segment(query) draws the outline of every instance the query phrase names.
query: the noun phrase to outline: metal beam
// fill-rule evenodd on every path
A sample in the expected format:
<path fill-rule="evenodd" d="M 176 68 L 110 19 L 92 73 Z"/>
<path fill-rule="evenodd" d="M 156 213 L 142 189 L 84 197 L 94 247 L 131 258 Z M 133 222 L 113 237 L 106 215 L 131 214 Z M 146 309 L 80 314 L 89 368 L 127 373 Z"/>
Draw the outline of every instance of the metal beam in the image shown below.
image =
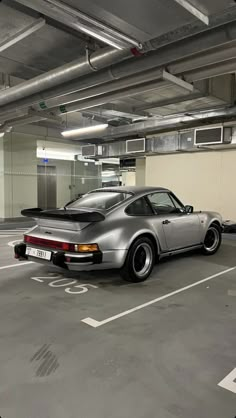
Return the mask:
<path fill-rule="evenodd" d="M 17 32 L 12 33 L 8 38 L 1 43 L 0 44 L 0 52 L 1 52 L 12 46 L 33 33 L 42 28 L 45 24 L 45 19 L 41 18 L 39 18 L 29 25 L 26 26 Z"/>
<path fill-rule="evenodd" d="M 191 3 L 189 0 L 175 0 L 176 2 L 190 13 L 195 17 L 207 25 L 209 25 L 209 17 L 205 14 L 202 12 L 192 4 Z"/>
<path fill-rule="evenodd" d="M 7 74 L 2 72 L 1 74 L 0 72 L 0 89 L 4 88 L 5 89 L 10 87 L 10 76 Z"/>
<path fill-rule="evenodd" d="M 178 77 L 177 77 L 170 73 L 164 70 L 163 73 L 163 79 L 177 85 L 178 86 L 188 91 L 193 92 L 194 90 L 194 86 L 191 84 L 185 81 Z"/>

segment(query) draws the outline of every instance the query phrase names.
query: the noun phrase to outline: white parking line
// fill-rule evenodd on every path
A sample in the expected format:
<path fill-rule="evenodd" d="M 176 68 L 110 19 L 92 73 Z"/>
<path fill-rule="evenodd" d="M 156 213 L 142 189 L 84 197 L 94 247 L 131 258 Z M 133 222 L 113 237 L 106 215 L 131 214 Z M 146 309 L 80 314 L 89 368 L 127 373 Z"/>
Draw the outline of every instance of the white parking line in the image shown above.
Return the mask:
<path fill-rule="evenodd" d="M 16 235 L 10 234 L 12 235 L 0 235 L 0 239 L 3 238 L 9 238 L 10 237 L 20 235 L 18 234 L 14 234 Z"/>
<path fill-rule="evenodd" d="M 218 386 L 219 386 L 232 392 L 236 394 L 236 368 L 234 368 L 219 384 L 218 382 Z"/>
<path fill-rule="evenodd" d="M 128 315 L 134 312 L 142 309 L 153 304 L 166 299 L 179 293 L 183 292 L 215 278 L 225 274 L 232 271 L 236 269 L 236 266 L 232 267 L 220 272 L 201 280 L 184 287 L 167 294 L 135 307 L 108 318 L 102 321 L 98 321 L 95 319 L 89 317 L 87 318 L 82 319 L 81 322 L 83 322 L 92 327 L 96 328 L 106 324 L 124 316 Z"/>
<path fill-rule="evenodd" d="M 228 290 L 228 296 L 235 296 L 236 298 L 236 290 Z"/>
<path fill-rule="evenodd" d="M 17 264 L 7 265 L 9 266 L 4 266 L 0 267 L 0 270 L 9 269 L 9 268 L 18 267 L 25 266 L 23 265 L 33 264 L 33 262 L 32 261 L 29 261 L 25 262 L 20 262 Z"/>
<path fill-rule="evenodd" d="M 16 245 L 14 244 L 21 242 L 21 240 L 17 239 L 19 240 L 13 240 L 15 241 L 8 242 L 8 246 L 13 247 Z"/>

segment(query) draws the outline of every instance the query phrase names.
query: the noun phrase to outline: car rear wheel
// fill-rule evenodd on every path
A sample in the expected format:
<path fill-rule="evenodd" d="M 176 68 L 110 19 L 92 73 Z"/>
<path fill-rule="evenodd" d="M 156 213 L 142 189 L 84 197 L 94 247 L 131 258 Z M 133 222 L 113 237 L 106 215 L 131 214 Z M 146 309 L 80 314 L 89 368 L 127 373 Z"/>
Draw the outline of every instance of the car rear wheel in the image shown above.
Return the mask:
<path fill-rule="evenodd" d="M 144 281 L 148 278 L 152 271 L 155 261 L 155 251 L 154 246 L 151 240 L 147 237 L 143 237 L 138 239 L 134 242 L 129 250 L 124 266 L 121 270 L 121 274 L 123 278 L 127 281 L 132 282 L 140 282 Z"/>
<path fill-rule="evenodd" d="M 203 250 L 202 250 L 205 255 L 212 255 L 216 253 L 219 248 L 221 244 L 221 240 L 222 240 L 220 227 L 216 226 L 218 225 L 212 224 L 208 229 L 205 238 L 203 248 Z"/>

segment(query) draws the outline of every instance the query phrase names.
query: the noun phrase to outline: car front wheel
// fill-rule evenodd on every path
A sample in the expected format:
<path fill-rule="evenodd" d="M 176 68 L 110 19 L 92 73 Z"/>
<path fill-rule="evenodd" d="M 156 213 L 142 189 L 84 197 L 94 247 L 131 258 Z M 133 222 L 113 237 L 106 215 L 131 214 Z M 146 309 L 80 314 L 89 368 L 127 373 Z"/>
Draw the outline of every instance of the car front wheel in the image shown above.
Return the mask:
<path fill-rule="evenodd" d="M 121 270 L 121 274 L 123 278 L 127 281 L 132 282 L 141 282 L 147 279 L 151 273 L 155 262 L 155 251 L 154 246 L 151 240 L 147 237 L 141 237 L 134 242 L 129 250 L 124 266 Z"/>
<path fill-rule="evenodd" d="M 222 240 L 220 227 L 216 226 L 218 225 L 212 224 L 208 229 L 205 238 L 203 248 L 203 253 L 206 255 L 212 255 L 216 253 L 219 248 L 221 244 L 221 240 Z"/>

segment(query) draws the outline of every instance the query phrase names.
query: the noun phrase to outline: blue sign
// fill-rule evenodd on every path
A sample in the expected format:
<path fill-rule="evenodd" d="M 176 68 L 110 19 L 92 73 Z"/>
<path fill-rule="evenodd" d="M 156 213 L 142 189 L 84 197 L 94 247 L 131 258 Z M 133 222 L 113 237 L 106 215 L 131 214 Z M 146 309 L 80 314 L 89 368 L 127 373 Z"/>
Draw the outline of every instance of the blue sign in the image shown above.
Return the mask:
<path fill-rule="evenodd" d="M 43 163 L 48 163 L 49 161 L 49 159 L 47 158 L 43 158 L 42 162 L 43 160 Z"/>

